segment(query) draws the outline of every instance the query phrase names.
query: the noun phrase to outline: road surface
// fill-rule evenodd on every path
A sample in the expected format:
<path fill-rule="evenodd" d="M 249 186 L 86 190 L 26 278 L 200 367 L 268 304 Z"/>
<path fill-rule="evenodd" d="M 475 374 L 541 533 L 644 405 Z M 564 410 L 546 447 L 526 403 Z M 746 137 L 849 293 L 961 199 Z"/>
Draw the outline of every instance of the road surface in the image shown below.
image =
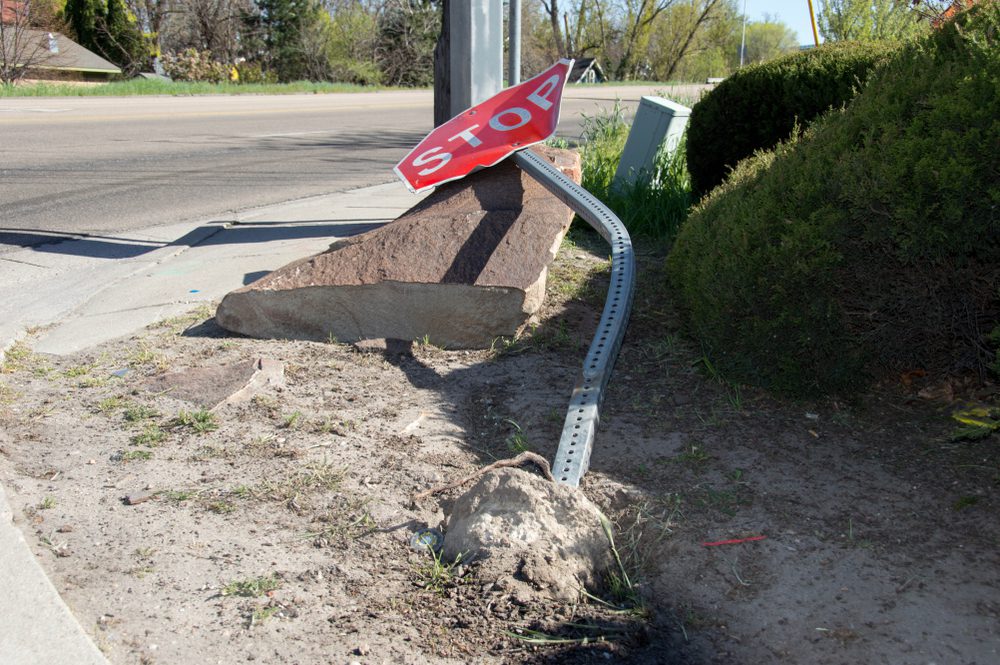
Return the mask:
<path fill-rule="evenodd" d="M 200 219 L 228 220 L 253 207 L 391 181 L 393 165 L 432 128 L 432 92 L 418 90 L 318 95 L 206 96 L 184 97 L 0 98 L 0 253 L 77 234 L 119 234 L 163 224 Z M 592 114 L 620 99 L 633 109 L 642 95 L 657 92 L 652 87 L 569 87 L 566 92 L 559 135 L 579 137 L 582 113 Z"/>

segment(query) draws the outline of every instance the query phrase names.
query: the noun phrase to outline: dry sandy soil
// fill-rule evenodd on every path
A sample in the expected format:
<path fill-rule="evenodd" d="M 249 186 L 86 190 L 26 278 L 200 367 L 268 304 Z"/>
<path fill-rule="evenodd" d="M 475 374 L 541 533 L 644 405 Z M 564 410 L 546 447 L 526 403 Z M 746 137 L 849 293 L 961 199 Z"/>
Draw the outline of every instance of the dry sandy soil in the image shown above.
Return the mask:
<path fill-rule="evenodd" d="M 533 333 L 483 352 L 447 351 L 420 344 L 391 346 L 385 353 L 364 353 L 348 345 L 254 340 L 228 336 L 205 310 L 68 358 L 31 354 L 30 341 L 12 351 L 0 379 L 0 477 L 40 561 L 78 618 L 113 663 L 591 663 L 1000 663 L 1000 457 L 995 436 L 976 442 L 951 442 L 953 403 L 922 398 L 954 388 L 939 376 L 879 388 L 854 402 L 794 403 L 717 381 L 694 349 L 680 338 L 668 293 L 660 290 L 662 255 L 642 256 L 643 284 L 608 397 L 584 492 L 612 518 L 632 587 L 610 583 L 572 605 L 525 601 L 509 593 L 504 579 L 482 579 L 476 565 L 434 560 L 409 544 L 416 528 L 441 525 L 456 492 L 413 504 L 413 494 L 529 448 L 551 460 L 573 383 L 602 304 L 608 266 L 590 236 L 573 233 L 554 265 L 545 312 Z M 284 363 L 285 385 L 265 387 L 248 402 L 223 406 L 211 415 L 146 383 L 158 374 L 262 357 Z M 995 401 L 993 388 L 959 394 Z M 149 500 L 127 506 L 128 494 Z M 764 536 L 744 543 L 706 544 Z"/>

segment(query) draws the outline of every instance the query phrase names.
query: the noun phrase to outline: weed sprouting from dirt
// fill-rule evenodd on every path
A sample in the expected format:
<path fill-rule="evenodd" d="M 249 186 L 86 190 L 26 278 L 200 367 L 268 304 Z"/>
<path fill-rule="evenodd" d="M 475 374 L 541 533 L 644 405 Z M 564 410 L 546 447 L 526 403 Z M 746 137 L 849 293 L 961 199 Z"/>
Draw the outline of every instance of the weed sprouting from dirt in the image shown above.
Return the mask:
<path fill-rule="evenodd" d="M 466 566 L 462 564 L 463 556 L 460 552 L 451 562 L 445 559 L 442 551 L 437 551 L 427 547 L 424 559 L 413 569 L 416 575 L 415 584 L 419 587 L 440 595 L 446 594 L 447 590 L 454 587 L 463 581 L 468 570 Z"/>
<path fill-rule="evenodd" d="M 336 467 L 325 460 L 308 463 L 277 480 L 266 479 L 249 491 L 253 497 L 283 503 L 299 514 L 304 511 L 307 498 L 313 493 L 322 491 L 331 492 L 339 489 L 345 476 L 345 468 Z"/>
<path fill-rule="evenodd" d="M 135 346 L 127 352 L 126 360 L 130 368 L 138 370 L 143 369 L 152 369 L 156 371 L 165 371 L 168 366 L 168 360 L 163 354 L 153 349 L 147 340 L 142 339 L 137 342 Z"/>
<path fill-rule="evenodd" d="M 120 451 L 113 456 L 113 460 L 116 460 L 125 463 L 136 461 L 147 461 L 153 458 L 153 452 L 146 450 L 131 450 L 129 451 Z"/>
<path fill-rule="evenodd" d="M 153 447 L 159 445 L 166 437 L 166 432 L 156 424 L 150 423 L 145 426 L 142 432 L 132 436 L 130 440 L 131 444 L 137 446 L 144 446 Z"/>
<path fill-rule="evenodd" d="M 36 376 L 45 377 L 52 371 L 52 367 L 47 363 L 43 356 L 34 353 L 30 346 L 24 340 L 19 340 L 7 349 L 0 367 L 0 374 L 10 374 L 22 372 L 28 372 Z"/>
<path fill-rule="evenodd" d="M 220 595 L 225 596 L 252 597 L 258 597 L 277 590 L 281 585 L 281 581 L 278 576 L 273 574 L 249 578 L 234 580 L 226 584 L 220 591 Z"/>
<path fill-rule="evenodd" d="M 283 426 L 286 429 L 295 429 L 303 423 L 304 419 L 304 414 L 300 411 L 295 411 L 284 417 Z"/>
<path fill-rule="evenodd" d="M 132 404 L 125 407 L 123 414 L 124 418 L 127 422 L 134 423 L 150 419 L 159 417 L 160 413 L 153 408 L 145 405 Z"/>
<path fill-rule="evenodd" d="M 513 428 L 513 432 L 507 437 L 506 442 L 508 449 L 513 453 L 518 454 L 530 450 L 530 446 L 523 430 L 518 423 L 511 419 L 504 419 Z"/>
<path fill-rule="evenodd" d="M 106 415 L 118 410 L 128 402 L 120 396 L 111 396 L 100 400 L 95 406 L 97 412 Z"/>
<path fill-rule="evenodd" d="M 200 410 L 191 412 L 183 410 L 171 421 L 171 426 L 177 429 L 189 429 L 199 434 L 205 434 L 217 430 L 219 425 L 215 414 L 207 410 L 202 409 Z"/>

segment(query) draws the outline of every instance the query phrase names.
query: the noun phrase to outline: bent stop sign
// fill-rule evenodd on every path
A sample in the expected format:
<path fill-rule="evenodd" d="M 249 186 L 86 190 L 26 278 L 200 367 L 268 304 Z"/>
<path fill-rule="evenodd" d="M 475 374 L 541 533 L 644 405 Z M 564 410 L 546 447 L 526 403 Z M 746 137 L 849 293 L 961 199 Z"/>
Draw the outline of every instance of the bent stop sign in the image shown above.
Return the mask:
<path fill-rule="evenodd" d="M 562 59 L 544 72 L 518 85 L 506 89 L 487 100 L 467 110 L 436 128 L 395 166 L 394 170 L 411 191 L 420 193 L 443 183 L 461 178 L 478 168 L 492 166 L 516 151 L 545 140 L 554 134 L 558 121 L 562 94 L 573 60 Z"/>

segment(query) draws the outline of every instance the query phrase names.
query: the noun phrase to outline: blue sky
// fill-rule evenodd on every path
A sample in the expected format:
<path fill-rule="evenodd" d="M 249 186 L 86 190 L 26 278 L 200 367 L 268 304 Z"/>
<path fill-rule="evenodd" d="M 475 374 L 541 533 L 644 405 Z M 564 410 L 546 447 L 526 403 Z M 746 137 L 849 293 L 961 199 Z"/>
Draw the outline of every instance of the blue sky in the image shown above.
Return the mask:
<path fill-rule="evenodd" d="M 808 4 L 808 0 L 746 0 L 746 12 L 749 21 L 764 21 L 764 15 L 768 14 L 784 23 L 797 33 L 800 44 L 813 44 L 813 38 L 810 23 Z M 814 10 L 818 13 L 821 0 L 813 0 Z M 737 6 L 742 13 L 743 0 L 737 0 Z"/>

